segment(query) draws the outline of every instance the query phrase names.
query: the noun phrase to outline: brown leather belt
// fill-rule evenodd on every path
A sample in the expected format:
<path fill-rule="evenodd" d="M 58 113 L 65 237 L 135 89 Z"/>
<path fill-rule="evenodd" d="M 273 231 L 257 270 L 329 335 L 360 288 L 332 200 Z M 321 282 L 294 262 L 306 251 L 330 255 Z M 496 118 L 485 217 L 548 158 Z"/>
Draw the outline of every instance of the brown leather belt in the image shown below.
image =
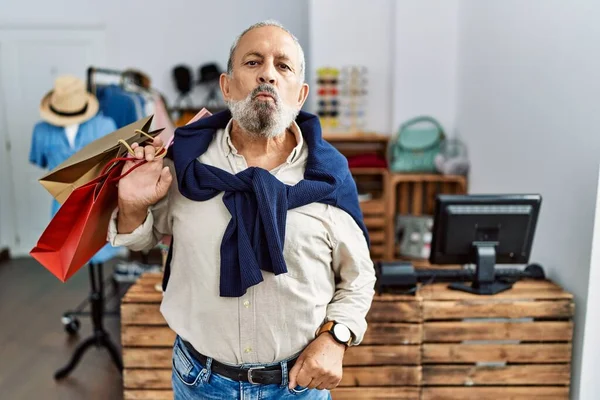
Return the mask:
<path fill-rule="evenodd" d="M 232 379 L 232 380 L 246 382 L 254 384 L 282 384 L 282 370 L 280 364 L 267 367 L 253 367 L 245 368 L 228 365 L 219 362 L 213 359 L 211 365 L 211 372 Z M 188 342 L 181 340 L 190 354 L 202 365 L 206 366 L 208 357 L 200 353 Z M 288 373 L 294 365 L 297 359 L 297 357 L 287 362 Z"/>

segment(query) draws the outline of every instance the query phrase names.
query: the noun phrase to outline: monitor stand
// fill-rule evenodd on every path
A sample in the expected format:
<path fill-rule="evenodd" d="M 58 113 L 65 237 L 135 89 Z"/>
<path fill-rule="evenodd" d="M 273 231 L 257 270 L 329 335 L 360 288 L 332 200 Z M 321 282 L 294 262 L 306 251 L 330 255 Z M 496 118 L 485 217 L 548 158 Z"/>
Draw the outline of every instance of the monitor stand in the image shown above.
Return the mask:
<path fill-rule="evenodd" d="M 493 295 L 512 288 L 512 284 L 498 281 L 495 278 L 495 272 L 496 254 L 495 249 L 497 242 L 474 242 L 476 261 L 476 266 L 474 279 L 471 285 L 459 283 L 453 283 L 449 285 L 449 289 L 464 291 L 475 294 L 482 295 Z"/>

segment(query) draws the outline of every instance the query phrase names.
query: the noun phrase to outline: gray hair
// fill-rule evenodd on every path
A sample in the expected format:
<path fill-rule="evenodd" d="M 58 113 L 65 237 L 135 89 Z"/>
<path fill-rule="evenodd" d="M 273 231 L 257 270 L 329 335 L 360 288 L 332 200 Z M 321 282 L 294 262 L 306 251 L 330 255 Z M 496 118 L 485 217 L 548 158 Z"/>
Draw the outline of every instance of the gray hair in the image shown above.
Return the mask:
<path fill-rule="evenodd" d="M 291 36 L 296 45 L 298 49 L 300 61 L 300 80 L 303 84 L 305 80 L 305 58 L 303 50 L 300 44 L 298 39 L 287 29 L 283 25 L 277 21 L 273 20 L 267 20 L 254 24 L 242 32 L 236 39 L 231 47 L 227 64 L 227 74 L 232 77 L 233 69 L 233 56 L 236 49 L 241 39 L 245 34 L 254 29 L 264 27 L 270 26 L 274 26 L 279 28 L 283 30 Z"/>

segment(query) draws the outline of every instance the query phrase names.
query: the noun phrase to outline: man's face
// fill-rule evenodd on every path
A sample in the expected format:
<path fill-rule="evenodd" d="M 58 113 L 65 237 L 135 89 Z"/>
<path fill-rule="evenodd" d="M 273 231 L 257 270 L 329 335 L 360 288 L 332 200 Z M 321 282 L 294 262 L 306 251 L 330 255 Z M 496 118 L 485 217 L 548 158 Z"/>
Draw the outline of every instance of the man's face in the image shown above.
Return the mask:
<path fill-rule="evenodd" d="M 221 77 L 221 87 L 224 97 L 232 112 L 233 117 L 243 129 L 257 136 L 272 137 L 280 133 L 291 124 L 308 96 L 308 85 L 300 82 L 300 61 L 298 47 L 288 33 L 278 27 L 268 26 L 251 30 L 242 37 L 233 56 L 233 72 L 231 78 L 224 73 Z"/>

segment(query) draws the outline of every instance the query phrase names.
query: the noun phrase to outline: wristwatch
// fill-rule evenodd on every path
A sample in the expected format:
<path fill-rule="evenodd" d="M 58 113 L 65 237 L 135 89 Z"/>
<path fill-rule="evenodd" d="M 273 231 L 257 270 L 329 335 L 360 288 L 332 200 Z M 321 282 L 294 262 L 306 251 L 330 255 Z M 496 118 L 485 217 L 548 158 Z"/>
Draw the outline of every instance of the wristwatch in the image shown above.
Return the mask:
<path fill-rule="evenodd" d="M 333 321 L 329 321 L 322 325 L 317 334 L 318 336 L 325 332 L 330 333 L 335 340 L 339 343 L 349 346 L 353 339 L 351 332 L 349 328 L 343 324 Z"/>

